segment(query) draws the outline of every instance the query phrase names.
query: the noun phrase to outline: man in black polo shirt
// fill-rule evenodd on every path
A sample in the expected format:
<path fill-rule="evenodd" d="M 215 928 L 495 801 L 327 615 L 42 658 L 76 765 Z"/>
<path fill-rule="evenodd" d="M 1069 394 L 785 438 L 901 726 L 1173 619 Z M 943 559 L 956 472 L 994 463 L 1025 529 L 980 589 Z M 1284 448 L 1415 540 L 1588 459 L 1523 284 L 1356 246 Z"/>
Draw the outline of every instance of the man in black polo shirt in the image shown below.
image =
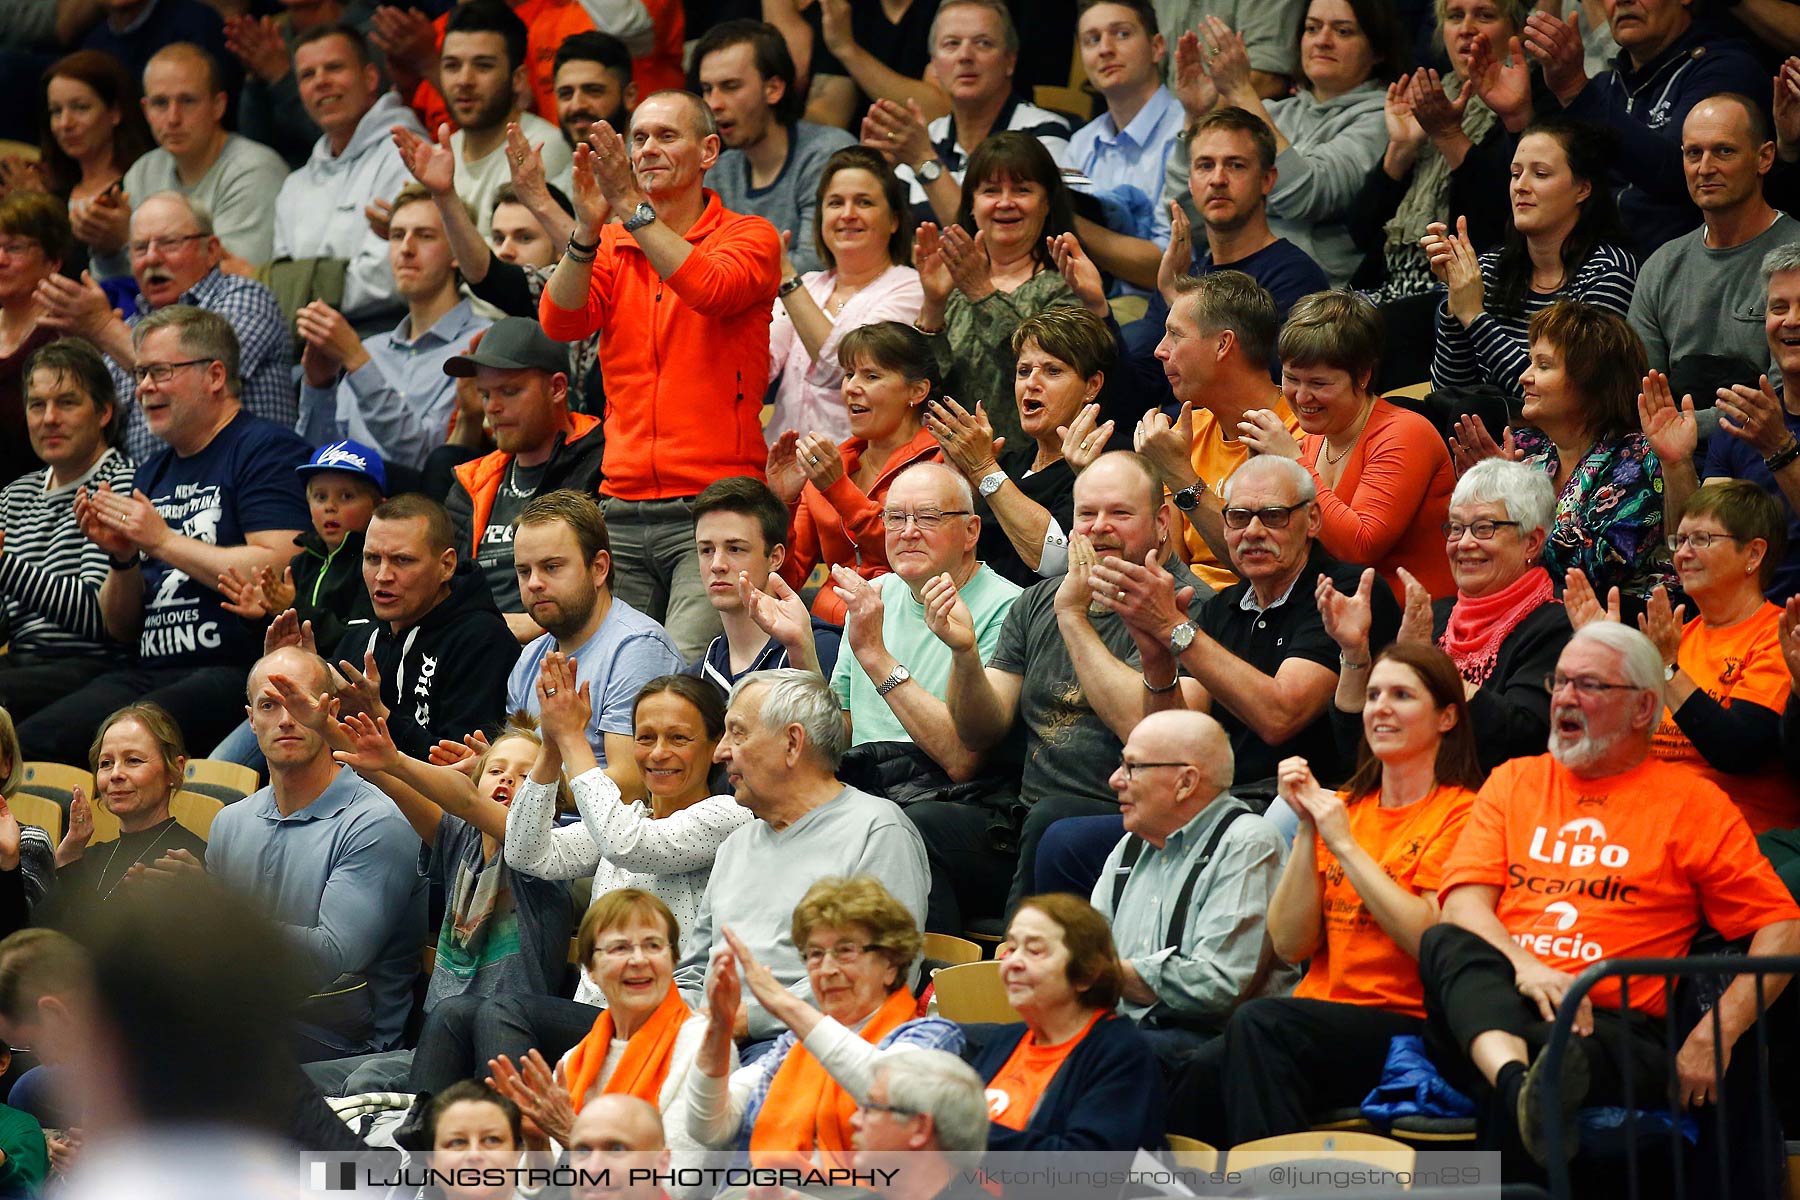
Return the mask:
<path fill-rule="evenodd" d="M 1117 558 L 1106 558 L 1093 572 L 1096 597 L 1145 635 L 1151 647 L 1179 647 L 1179 665 L 1192 677 L 1173 693 L 1185 706 L 1211 712 L 1228 733 L 1236 759 L 1236 790 L 1272 795 L 1277 763 L 1290 756 L 1305 756 L 1320 779 L 1339 781 L 1354 763 L 1336 747 L 1328 711 L 1339 678 L 1340 648 L 1325 632 L 1316 602 L 1317 584 L 1322 574 L 1343 592 L 1355 592 L 1362 568 L 1333 560 L 1315 542 L 1321 521 L 1312 476 L 1291 459 L 1258 455 L 1237 470 L 1222 488 L 1227 548 L 1241 582 L 1219 593 L 1192 622 L 1176 610 L 1174 582 L 1168 574 Z M 1387 588 L 1372 591 L 1371 649 L 1384 648 L 1396 636 L 1401 612 Z M 1174 654 L 1147 653 L 1144 686 L 1157 693 L 1174 678 Z"/>

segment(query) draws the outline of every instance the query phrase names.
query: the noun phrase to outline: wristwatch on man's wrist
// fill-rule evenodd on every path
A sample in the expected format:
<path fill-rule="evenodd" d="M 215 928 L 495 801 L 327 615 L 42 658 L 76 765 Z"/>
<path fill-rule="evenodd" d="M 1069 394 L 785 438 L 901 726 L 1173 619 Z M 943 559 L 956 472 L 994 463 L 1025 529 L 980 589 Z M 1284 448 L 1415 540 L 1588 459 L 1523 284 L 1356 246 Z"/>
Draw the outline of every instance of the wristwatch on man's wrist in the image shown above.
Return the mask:
<path fill-rule="evenodd" d="M 945 172 L 945 167 L 942 161 L 934 156 L 918 166 L 915 170 L 915 175 L 921 184 L 928 185 L 937 181 Z"/>
<path fill-rule="evenodd" d="M 1197 633 L 1197 627 L 1193 621 L 1187 620 L 1173 627 L 1169 637 L 1169 648 L 1172 655 L 1178 658 L 1192 645 Z"/>
<path fill-rule="evenodd" d="M 877 685 L 878 696 L 884 697 L 891 691 L 912 678 L 908 669 L 903 665 L 897 665 L 891 673 Z"/>
<path fill-rule="evenodd" d="M 1204 481 L 1197 479 L 1193 484 L 1173 492 L 1171 496 L 1171 500 L 1176 508 L 1184 512 L 1192 512 L 1197 508 L 1200 495 L 1207 489 Z"/>
<path fill-rule="evenodd" d="M 647 200 L 639 204 L 622 222 L 625 232 L 632 233 L 645 227 L 657 219 L 657 214 L 654 208 Z"/>

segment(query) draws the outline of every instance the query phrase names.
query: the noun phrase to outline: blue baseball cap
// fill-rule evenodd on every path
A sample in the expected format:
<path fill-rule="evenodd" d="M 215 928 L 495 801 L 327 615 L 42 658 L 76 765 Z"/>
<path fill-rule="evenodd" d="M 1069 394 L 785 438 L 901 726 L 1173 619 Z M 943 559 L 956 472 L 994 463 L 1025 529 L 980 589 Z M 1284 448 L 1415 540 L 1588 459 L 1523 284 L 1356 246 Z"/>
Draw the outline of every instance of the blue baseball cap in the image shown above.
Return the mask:
<path fill-rule="evenodd" d="M 387 493 L 384 463 L 379 454 L 372 448 L 352 440 L 343 440 L 319 448 L 308 462 L 295 468 L 296 472 L 304 477 L 323 471 L 335 471 L 363 476 L 371 481 L 384 497 Z"/>

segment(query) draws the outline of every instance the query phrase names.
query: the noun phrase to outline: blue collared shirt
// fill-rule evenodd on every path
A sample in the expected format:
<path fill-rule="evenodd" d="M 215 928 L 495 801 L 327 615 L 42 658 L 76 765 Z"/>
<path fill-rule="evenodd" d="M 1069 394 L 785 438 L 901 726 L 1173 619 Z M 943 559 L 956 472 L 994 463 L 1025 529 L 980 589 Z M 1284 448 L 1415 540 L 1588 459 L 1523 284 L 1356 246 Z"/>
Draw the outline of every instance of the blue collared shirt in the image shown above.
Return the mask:
<path fill-rule="evenodd" d="M 258 899 L 306 957 L 309 987 L 320 989 L 345 973 L 367 977 L 373 1006 L 374 1044 L 346 1047 L 347 1054 L 398 1047 L 408 1012 L 425 932 L 425 882 L 418 870 L 420 839 L 392 802 L 346 767 L 310 804 L 289 815 L 280 813 L 271 785 L 219 812 L 210 832 L 206 867 L 212 876 L 233 892 Z"/>
<path fill-rule="evenodd" d="M 335 387 L 302 386 L 298 432 L 317 446 L 350 437 L 377 450 L 385 461 L 422 469 L 431 451 L 445 442 L 456 403 L 455 379 L 444 374 L 445 361 L 465 351 L 472 336 L 492 323 L 475 313 L 470 300 L 463 299 L 423 333 L 412 335 L 410 314 L 391 332 L 375 336 L 362 343 L 371 361 L 343 377 Z"/>
<path fill-rule="evenodd" d="M 1141 194 L 1152 215 L 1151 240 L 1165 248 L 1171 235 L 1168 208 L 1160 203 L 1167 160 L 1183 125 L 1184 111 L 1166 87 L 1160 87 L 1123 130 L 1117 128 L 1110 112 L 1104 112 L 1077 131 L 1069 141 L 1070 163 L 1092 182 L 1094 192 L 1115 192 L 1128 187 Z"/>

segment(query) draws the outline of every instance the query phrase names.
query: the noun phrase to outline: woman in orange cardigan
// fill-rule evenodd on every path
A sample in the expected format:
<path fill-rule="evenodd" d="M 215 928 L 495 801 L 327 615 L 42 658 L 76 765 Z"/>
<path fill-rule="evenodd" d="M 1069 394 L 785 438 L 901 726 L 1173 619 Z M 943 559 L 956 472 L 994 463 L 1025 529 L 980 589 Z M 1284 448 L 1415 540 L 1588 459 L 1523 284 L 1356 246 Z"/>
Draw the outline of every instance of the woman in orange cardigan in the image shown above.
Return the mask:
<path fill-rule="evenodd" d="M 769 485 L 788 506 L 792 515 L 785 560 L 779 574 L 798 591 L 818 563 L 847 565 L 869 579 L 889 572 L 882 512 L 888 486 L 901 470 L 918 462 L 941 460 L 941 447 L 921 423 L 922 406 L 941 395 L 932 378 L 934 360 L 929 341 L 909 325 L 887 320 L 850 331 L 840 340 L 838 358 L 844 373 L 842 391 L 853 436 L 836 446 L 824 434 L 787 431 L 771 447 L 766 472 Z M 846 606 L 833 588 L 822 588 L 812 609 L 819 618 L 842 624 Z"/>
<path fill-rule="evenodd" d="M 1242 440 L 1256 453 L 1276 454 L 1297 460 L 1315 476 L 1322 522 L 1319 540 L 1328 553 L 1341 561 L 1375 567 L 1401 603 L 1407 594 L 1403 575 L 1410 574 L 1436 599 L 1456 595 L 1441 534 L 1455 480 L 1446 442 L 1427 419 L 1390 403 L 1370 390 L 1384 338 L 1379 310 L 1360 294 L 1340 289 L 1308 295 L 1294 305 L 1277 341 L 1284 396 L 1305 434 L 1298 442 L 1274 413 L 1257 409 L 1240 426 Z"/>

